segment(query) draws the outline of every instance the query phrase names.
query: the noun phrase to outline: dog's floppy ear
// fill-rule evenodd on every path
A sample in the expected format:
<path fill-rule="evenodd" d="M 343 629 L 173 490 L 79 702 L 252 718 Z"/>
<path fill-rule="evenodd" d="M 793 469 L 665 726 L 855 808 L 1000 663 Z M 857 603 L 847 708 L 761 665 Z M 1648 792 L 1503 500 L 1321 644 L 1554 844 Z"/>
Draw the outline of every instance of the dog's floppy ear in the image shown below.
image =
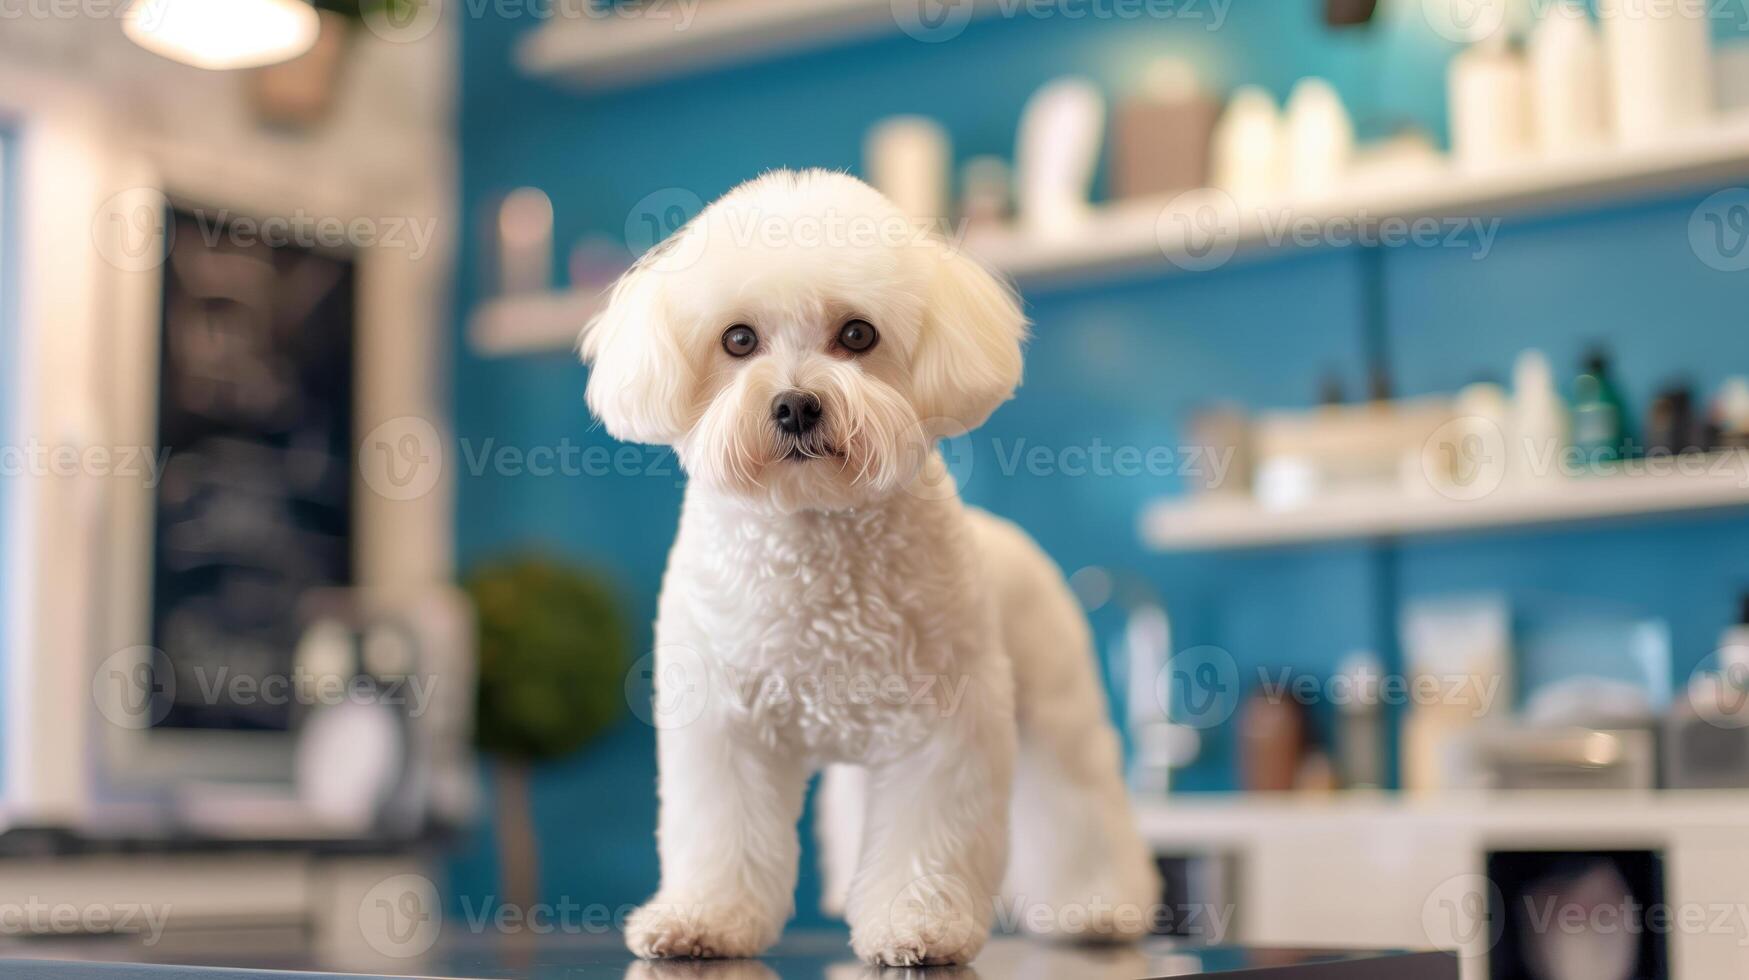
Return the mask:
<path fill-rule="evenodd" d="M 953 436 L 981 425 L 1014 392 L 1022 376 L 1022 349 L 1027 325 L 1013 290 L 957 248 L 941 245 L 938 251 L 913 370 L 916 409 L 920 418 L 944 422 L 946 430 L 936 434 Z"/>
<path fill-rule="evenodd" d="M 663 293 L 670 275 L 659 268 L 660 248 L 633 265 L 612 288 L 606 307 L 584 328 L 580 341 L 581 358 L 591 366 L 586 391 L 586 403 L 611 435 L 623 441 L 667 445 L 679 440 L 690 427 L 691 401 L 697 382 L 691 360 L 680 348 Z"/>

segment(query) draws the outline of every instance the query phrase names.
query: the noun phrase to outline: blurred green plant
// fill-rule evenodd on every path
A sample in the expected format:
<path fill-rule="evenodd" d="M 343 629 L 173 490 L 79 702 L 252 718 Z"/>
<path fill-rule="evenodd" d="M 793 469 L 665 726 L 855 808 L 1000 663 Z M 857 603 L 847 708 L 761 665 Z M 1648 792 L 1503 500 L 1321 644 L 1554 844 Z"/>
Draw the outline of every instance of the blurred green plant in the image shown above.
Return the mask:
<path fill-rule="evenodd" d="M 476 743 L 484 753 L 528 762 L 556 758 L 575 752 L 625 713 L 624 678 L 629 665 L 629 635 L 617 597 L 607 583 L 585 571 L 543 557 L 525 556 L 482 565 L 464 583 L 476 606 L 479 627 Z"/>
<path fill-rule="evenodd" d="M 503 892 L 507 902 L 526 910 L 539 900 L 539 844 L 531 811 L 529 779 L 531 763 L 570 755 L 617 721 L 626 710 L 625 679 L 629 664 L 629 634 L 615 591 L 595 575 L 549 558 L 522 555 L 480 566 L 463 583 L 475 606 L 478 625 L 478 659 L 475 743 L 480 750 L 495 757 L 497 824 Z"/>

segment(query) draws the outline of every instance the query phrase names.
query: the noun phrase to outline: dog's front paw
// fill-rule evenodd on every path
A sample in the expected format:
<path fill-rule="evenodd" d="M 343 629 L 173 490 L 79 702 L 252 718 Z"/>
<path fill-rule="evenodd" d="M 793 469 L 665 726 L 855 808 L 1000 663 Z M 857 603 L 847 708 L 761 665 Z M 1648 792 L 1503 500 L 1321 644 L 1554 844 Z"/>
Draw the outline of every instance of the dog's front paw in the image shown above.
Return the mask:
<path fill-rule="evenodd" d="M 758 912 L 751 903 L 697 903 L 672 900 L 659 895 L 635 911 L 626 921 L 625 933 L 628 948 L 637 956 L 647 959 L 685 958 L 743 958 L 756 956 L 775 942 L 780 926 Z"/>
<path fill-rule="evenodd" d="M 875 966 L 905 967 L 966 964 L 980 951 L 990 932 L 988 917 L 980 914 L 978 899 L 956 878 L 939 874 L 914 882 L 883 906 L 857 908 L 852 915 L 852 947 L 863 961 Z"/>

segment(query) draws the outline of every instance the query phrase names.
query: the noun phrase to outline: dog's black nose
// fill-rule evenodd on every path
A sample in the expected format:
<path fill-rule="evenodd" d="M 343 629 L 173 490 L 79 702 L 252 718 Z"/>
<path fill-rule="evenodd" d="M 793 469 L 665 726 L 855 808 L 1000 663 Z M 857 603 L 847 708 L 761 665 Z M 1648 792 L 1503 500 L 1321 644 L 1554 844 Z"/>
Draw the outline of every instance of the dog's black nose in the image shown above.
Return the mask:
<path fill-rule="evenodd" d="M 778 395 L 772 402 L 772 418 L 781 432 L 793 435 L 800 435 L 808 432 L 816 426 L 822 414 L 822 407 L 818 398 L 812 394 L 800 391 L 788 391 Z"/>

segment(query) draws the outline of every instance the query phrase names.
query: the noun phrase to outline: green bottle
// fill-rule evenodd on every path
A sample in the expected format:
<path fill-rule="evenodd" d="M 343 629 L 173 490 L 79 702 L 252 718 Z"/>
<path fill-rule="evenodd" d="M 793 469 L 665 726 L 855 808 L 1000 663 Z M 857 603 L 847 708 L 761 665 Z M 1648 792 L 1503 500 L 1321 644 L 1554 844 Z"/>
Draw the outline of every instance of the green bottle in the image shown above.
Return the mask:
<path fill-rule="evenodd" d="M 1630 449 L 1629 415 L 1623 397 L 1610 372 L 1607 355 L 1599 350 L 1587 355 L 1583 372 L 1575 381 L 1572 414 L 1574 447 L 1580 451 L 1585 464 L 1614 462 L 1626 458 Z"/>

